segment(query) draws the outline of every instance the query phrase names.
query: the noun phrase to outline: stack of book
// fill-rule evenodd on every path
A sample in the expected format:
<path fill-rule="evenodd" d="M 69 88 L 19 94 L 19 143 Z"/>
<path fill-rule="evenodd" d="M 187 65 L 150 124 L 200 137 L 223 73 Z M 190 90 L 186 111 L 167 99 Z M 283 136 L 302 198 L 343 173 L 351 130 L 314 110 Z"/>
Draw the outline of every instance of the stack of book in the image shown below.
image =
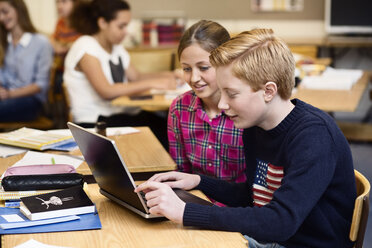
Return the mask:
<path fill-rule="evenodd" d="M 75 186 L 70 188 L 50 193 L 27 197 L 22 197 L 20 209 L 10 208 L 0 208 L 0 234 L 23 233 L 51 232 L 60 231 L 85 230 L 94 229 L 100 229 L 101 225 L 99 217 L 94 204 L 89 198 L 81 186 Z M 18 218 L 7 219 L 3 217 L 10 214 L 16 214 Z"/>
<path fill-rule="evenodd" d="M 71 135 L 66 135 L 56 134 L 51 132 L 45 131 L 24 127 L 17 130 L 9 132 L 4 133 L 0 133 L 0 144 L 4 144 L 14 146 L 26 148 L 37 150 L 41 150 L 52 149 L 60 150 L 60 147 L 67 146 L 71 149 L 71 146 L 77 146 L 73 139 Z"/>

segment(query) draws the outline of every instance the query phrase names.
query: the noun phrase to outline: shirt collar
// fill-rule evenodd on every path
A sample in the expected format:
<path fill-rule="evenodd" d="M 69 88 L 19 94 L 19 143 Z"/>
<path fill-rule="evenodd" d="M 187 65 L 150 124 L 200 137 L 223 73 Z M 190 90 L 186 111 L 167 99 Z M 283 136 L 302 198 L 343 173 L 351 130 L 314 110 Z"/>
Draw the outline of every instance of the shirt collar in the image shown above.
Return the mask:
<path fill-rule="evenodd" d="M 19 42 L 19 44 L 23 46 L 23 47 L 27 47 L 29 44 L 31 40 L 32 36 L 32 34 L 28 32 L 24 32 Z M 10 44 L 12 41 L 12 37 L 10 33 L 8 33 L 7 38 L 8 43 Z"/>
<path fill-rule="evenodd" d="M 201 109 L 203 108 L 202 103 L 200 97 L 199 99 L 193 91 L 192 94 L 192 99 L 190 105 L 188 109 L 190 111 L 196 111 L 197 109 Z"/>
<path fill-rule="evenodd" d="M 188 106 L 188 111 L 192 112 L 193 111 L 197 111 L 197 109 L 202 109 L 203 111 L 203 107 L 202 102 L 200 98 L 196 96 L 195 92 L 192 92 L 192 98 L 189 108 Z M 220 114 L 217 116 L 221 116 L 223 115 L 227 116 L 226 115 L 224 111 L 222 110 Z"/>

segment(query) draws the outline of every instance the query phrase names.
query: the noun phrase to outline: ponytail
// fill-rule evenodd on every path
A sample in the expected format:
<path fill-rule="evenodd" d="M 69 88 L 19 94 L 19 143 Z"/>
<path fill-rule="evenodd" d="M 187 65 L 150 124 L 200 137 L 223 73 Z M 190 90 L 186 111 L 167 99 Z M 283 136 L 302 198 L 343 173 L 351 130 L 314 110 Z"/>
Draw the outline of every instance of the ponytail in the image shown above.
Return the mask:
<path fill-rule="evenodd" d="M 88 2 L 84 1 L 79 3 L 75 6 L 73 11 L 70 16 L 70 22 L 72 27 L 78 32 L 82 34 L 91 35 L 95 34 L 99 32 L 98 19 L 102 17 L 108 22 L 116 18 L 117 12 L 121 10 L 130 10 L 129 4 L 127 2 L 120 0 L 108 0 L 110 1 L 102 0 L 95 0 Z"/>

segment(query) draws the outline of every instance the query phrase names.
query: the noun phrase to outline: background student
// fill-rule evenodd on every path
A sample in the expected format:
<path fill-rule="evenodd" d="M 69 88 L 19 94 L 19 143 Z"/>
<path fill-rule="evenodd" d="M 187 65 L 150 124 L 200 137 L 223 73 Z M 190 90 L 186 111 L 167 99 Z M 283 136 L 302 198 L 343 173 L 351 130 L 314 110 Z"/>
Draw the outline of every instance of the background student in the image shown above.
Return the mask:
<path fill-rule="evenodd" d="M 196 23 L 186 30 L 181 39 L 178 49 L 178 55 L 183 72 L 184 80 L 193 89 L 174 100 L 170 108 L 168 118 L 168 128 L 169 150 L 171 156 L 177 164 L 179 171 L 190 173 L 204 174 L 229 181 L 245 182 L 245 162 L 243 154 L 242 130 L 235 128 L 232 121 L 228 118 L 224 112 L 218 109 L 218 102 L 221 95 L 217 85 L 215 68 L 209 62 L 210 52 L 230 38 L 228 31 L 218 23 L 211 21 L 203 20 Z"/>
<path fill-rule="evenodd" d="M 4 52 L 0 54 L 0 121 L 4 122 L 15 121 L 27 121 L 35 119 L 42 110 L 43 104 L 46 100 L 49 81 L 50 68 L 52 63 L 52 48 L 47 38 L 42 35 L 37 33 L 30 19 L 27 8 L 22 0 L 0 0 L 0 30 L 1 48 Z"/>
<path fill-rule="evenodd" d="M 56 0 L 56 3 L 58 15 L 59 18 L 55 27 L 55 29 L 51 37 L 50 36 L 50 41 L 53 47 L 54 53 L 55 79 L 55 93 L 61 93 L 62 90 L 61 87 L 63 80 L 64 60 L 67 53 L 69 49 L 73 43 L 80 35 L 77 31 L 72 28 L 69 21 L 69 17 L 72 12 L 74 5 L 79 3 L 79 0 Z"/>
<path fill-rule="evenodd" d="M 70 18 L 72 26 L 79 32 L 83 34 L 73 45 L 67 55 L 65 62 L 64 82 L 67 87 L 71 103 L 71 109 L 74 121 L 84 126 L 92 126 L 97 121 L 105 121 L 108 126 L 137 126 L 141 125 L 150 126 L 152 130 L 159 139 L 167 141 L 166 119 L 149 112 L 141 111 L 137 108 L 113 107 L 110 102 L 114 98 L 125 95 L 129 96 L 141 93 L 153 88 L 158 89 L 171 89 L 176 87 L 176 75 L 172 72 L 167 72 L 155 74 L 140 74 L 130 63 L 130 56 L 121 43 L 127 33 L 127 26 L 131 18 L 130 6 L 124 1 L 118 0 L 95 0 L 82 3 L 76 6 Z"/>
<path fill-rule="evenodd" d="M 137 192 L 142 190 L 146 191 L 147 204 L 150 208 L 150 213 L 163 215 L 172 220 L 184 225 L 218 230 L 237 231 L 247 235 L 250 247 L 352 247 L 349 235 L 356 191 L 352 158 L 348 143 L 332 118 L 326 113 L 297 99 L 290 100 L 292 90 L 294 86 L 294 75 L 295 63 L 289 48 L 269 30 L 257 30 L 243 32 L 222 45 L 211 53 L 210 62 L 216 67 L 218 87 L 222 90 L 219 106 L 234 122 L 235 127 L 244 128 L 243 139 L 247 168 L 246 173 L 247 179 L 246 183 L 231 183 L 201 175 L 174 172 L 156 175 L 136 189 Z M 170 187 L 188 189 L 197 188 L 219 201 L 232 207 L 203 206 L 196 204 L 186 204 L 177 197 Z"/>

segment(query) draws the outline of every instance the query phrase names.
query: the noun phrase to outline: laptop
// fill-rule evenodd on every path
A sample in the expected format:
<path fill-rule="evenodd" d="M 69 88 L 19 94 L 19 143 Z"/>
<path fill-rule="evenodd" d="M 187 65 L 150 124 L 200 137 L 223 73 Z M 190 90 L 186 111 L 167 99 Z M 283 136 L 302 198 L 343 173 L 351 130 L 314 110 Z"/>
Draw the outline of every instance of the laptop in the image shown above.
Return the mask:
<path fill-rule="evenodd" d="M 131 174 L 128 169 L 120 153 L 114 140 L 87 130 L 73 123 L 69 122 L 67 124 L 81 152 L 91 171 L 94 178 L 99 186 L 101 194 L 110 199 L 145 218 L 154 218 L 165 217 L 150 214 L 144 198 L 143 194 L 134 192 L 136 185 Z M 196 196 L 184 190 L 178 189 L 173 189 L 175 192 L 183 201 L 206 205 L 213 205 L 212 203 Z"/>

